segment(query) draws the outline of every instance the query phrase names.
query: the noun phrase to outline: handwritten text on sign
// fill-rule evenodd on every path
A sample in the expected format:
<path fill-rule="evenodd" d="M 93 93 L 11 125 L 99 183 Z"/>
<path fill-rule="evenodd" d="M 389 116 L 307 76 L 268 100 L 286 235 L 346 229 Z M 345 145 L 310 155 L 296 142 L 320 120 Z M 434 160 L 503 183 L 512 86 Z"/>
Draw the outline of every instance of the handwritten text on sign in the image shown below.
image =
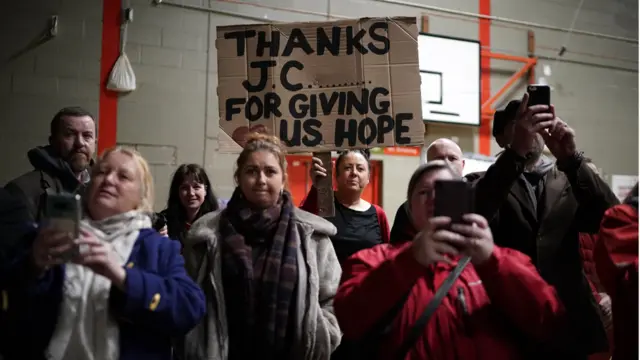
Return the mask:
<path fill-rule="evenodd" d="M 417 45 L 412 35 L 416 19 L 411 18 L 413 26 L 387 19 L 369 19 L 324 23 L 301 23 L 282 25 L 264 25 L 248 27 L 226 27 L 218 30 L 219 73 L 219 92 L 222 130 L 240 143 L 233 134 L 245 134 L 237 128 L 255 128 L 260 124 L 262 130 L 280 137 L 289 147 L 302 149 L 329 150 L 347 147 L 364 147 L 402 145 L 420 145 L 423 139 L 423 125 L 420 116 L 419 77 L 417 63 Z"/>

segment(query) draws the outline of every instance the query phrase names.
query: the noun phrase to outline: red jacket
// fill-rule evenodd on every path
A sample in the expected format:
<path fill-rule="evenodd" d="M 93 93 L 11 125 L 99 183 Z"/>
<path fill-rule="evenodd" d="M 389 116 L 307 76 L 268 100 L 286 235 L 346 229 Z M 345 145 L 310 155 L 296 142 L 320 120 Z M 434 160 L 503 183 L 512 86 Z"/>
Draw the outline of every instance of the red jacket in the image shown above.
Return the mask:
<path fill-rule="evenodd" d="M 384 243 L 388 243 L 390 236 L 390 230 L 388 220 L 386 214 L 382 208 L 372 203 L 372 205 L 375 209 L 379 224 L 382 239 L 380 240 Z M 317 206 L 318 196 L 317 190 L 315 187 L 311 187 L 311 189 L 304 200 L 301 203 L 299 207 L 301 209 L 314 214 L 317 214 L 318 210 Z"/>
<path fill-rule="evenodd" d="M 514 333 L 525 335 L 534 342 L 551 340 L 564 322 L 564 311 L 554 289 L 542 279 L 528 257 L 514 250 L 496 247 L 492 256 L 483 266 L 467 266 L 425 328 L 422 336 L 405 359 L 453 360 L 458 359 L 499 360 L 516 360 L 524 358 L 525 350 L 517 347 Z M 414 259 L 410 243 L 395 246 L 384 244 L 362 251 L 351 257 L 343 266 L 342 282 L 334 299 L 335 314 L 346 339 L 359 339 L 410 290 L 409 297 L 394 322 L 390 336 L 381 346 L 381 359 L 391 359 L 412 325 L 419 317 L 429 301 L 456 264 L 441 263 L 425 268 Z M 507 326 L 507 321 L 515 326 Z"/>
<path fill-rule="evenodd" d="M 597 240 L 597 235 L 584 233 L 579 233 L 580 246 L 580 250 L 583 264 L 583 268 L 593 294 L 598 304 L 601 300 L 600 293 L 604 291 L 601 286 L 596 271 L 593 256 L 594 247 Z"/>
<path fill-rule="evenodd" d="M 602 284 L 611 298 L 612 302 L 614 340 L 613 360 L 638 359 L 638 214 L 635 208 L 626 204 L 621 204 L 613 207 L 606 212 L 603 218 L 599 235 L 599 240 L 596 244 L 594 255 L 598 276 Z"/>

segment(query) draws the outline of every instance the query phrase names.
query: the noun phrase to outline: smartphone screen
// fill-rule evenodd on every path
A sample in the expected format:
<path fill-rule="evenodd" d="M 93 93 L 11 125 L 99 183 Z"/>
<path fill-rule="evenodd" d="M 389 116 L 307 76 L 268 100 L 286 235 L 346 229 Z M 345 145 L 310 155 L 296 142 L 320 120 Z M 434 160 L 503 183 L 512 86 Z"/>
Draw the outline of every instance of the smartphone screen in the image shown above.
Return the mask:
<path fill-rule="evenodd" d="M 70 233 L 75 240 L 79 237 L 80 229 L 80 223 L 82 216 L 81 199 L 80 195 L 74 194 L 49 194 L 46 199 L 46 211 L 47 225 L 61 231 Z M 72 250 L 62 256 L 67 262 L 79 251 L 78 247 L 74 247 Z"/>
<path fill-rule="evenodd" d="M 461 180 L 439 180 L 435 182 L 435 193 L 434 216 L 446 216 L 451 218 L 453 223 L 461 223 L 463 215 L 474 212 L 474 197 L 472 185 L 465 181 Z"/>
<path fill-rule="evenodd" d="M 526 88 L 529 95 L 528 106 L 541 105 L 550 105 L 551 101 L 550 100 L 550 87 L 547 85 L 530 85 Z"/>

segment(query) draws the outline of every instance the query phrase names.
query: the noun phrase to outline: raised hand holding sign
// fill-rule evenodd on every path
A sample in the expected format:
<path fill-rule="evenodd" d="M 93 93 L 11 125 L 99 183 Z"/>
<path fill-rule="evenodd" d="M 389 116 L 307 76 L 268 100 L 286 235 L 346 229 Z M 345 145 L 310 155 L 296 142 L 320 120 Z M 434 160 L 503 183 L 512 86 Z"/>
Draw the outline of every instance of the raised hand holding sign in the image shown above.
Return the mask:
<path fill-rule="evenodd" d="M 400 146 L 421 146 L 424 141 L 424 125 L 421 117 L 420 84 L 417 43 L 418 30 L 415 17 L 395 18 L 368 18 L 330 22 L 255 25 L 218 27 L 216 45 L 218 52 L 218 92 L 221 130 L 220 145 L 223 152 L 230 142 L 242 146 L 245 135 L 255 129 L 279 137 L 291 152 L 329 152 L 337 149 Z"/>

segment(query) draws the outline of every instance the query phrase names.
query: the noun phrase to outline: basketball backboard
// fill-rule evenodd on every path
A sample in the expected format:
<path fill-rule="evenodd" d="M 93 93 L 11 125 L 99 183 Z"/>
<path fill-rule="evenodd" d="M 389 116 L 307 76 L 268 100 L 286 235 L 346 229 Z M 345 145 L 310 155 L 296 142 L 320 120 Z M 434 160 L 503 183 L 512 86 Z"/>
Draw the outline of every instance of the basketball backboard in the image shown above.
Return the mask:
<path fill-rule="evenodd" d="M 478 41 L 421 33 L 418 38 L 419 62 L 421 81 L 422 112 L 424 121 L 479 126 L 481 114 L 480 93 L 480 55 L 481 49 Z"/>

